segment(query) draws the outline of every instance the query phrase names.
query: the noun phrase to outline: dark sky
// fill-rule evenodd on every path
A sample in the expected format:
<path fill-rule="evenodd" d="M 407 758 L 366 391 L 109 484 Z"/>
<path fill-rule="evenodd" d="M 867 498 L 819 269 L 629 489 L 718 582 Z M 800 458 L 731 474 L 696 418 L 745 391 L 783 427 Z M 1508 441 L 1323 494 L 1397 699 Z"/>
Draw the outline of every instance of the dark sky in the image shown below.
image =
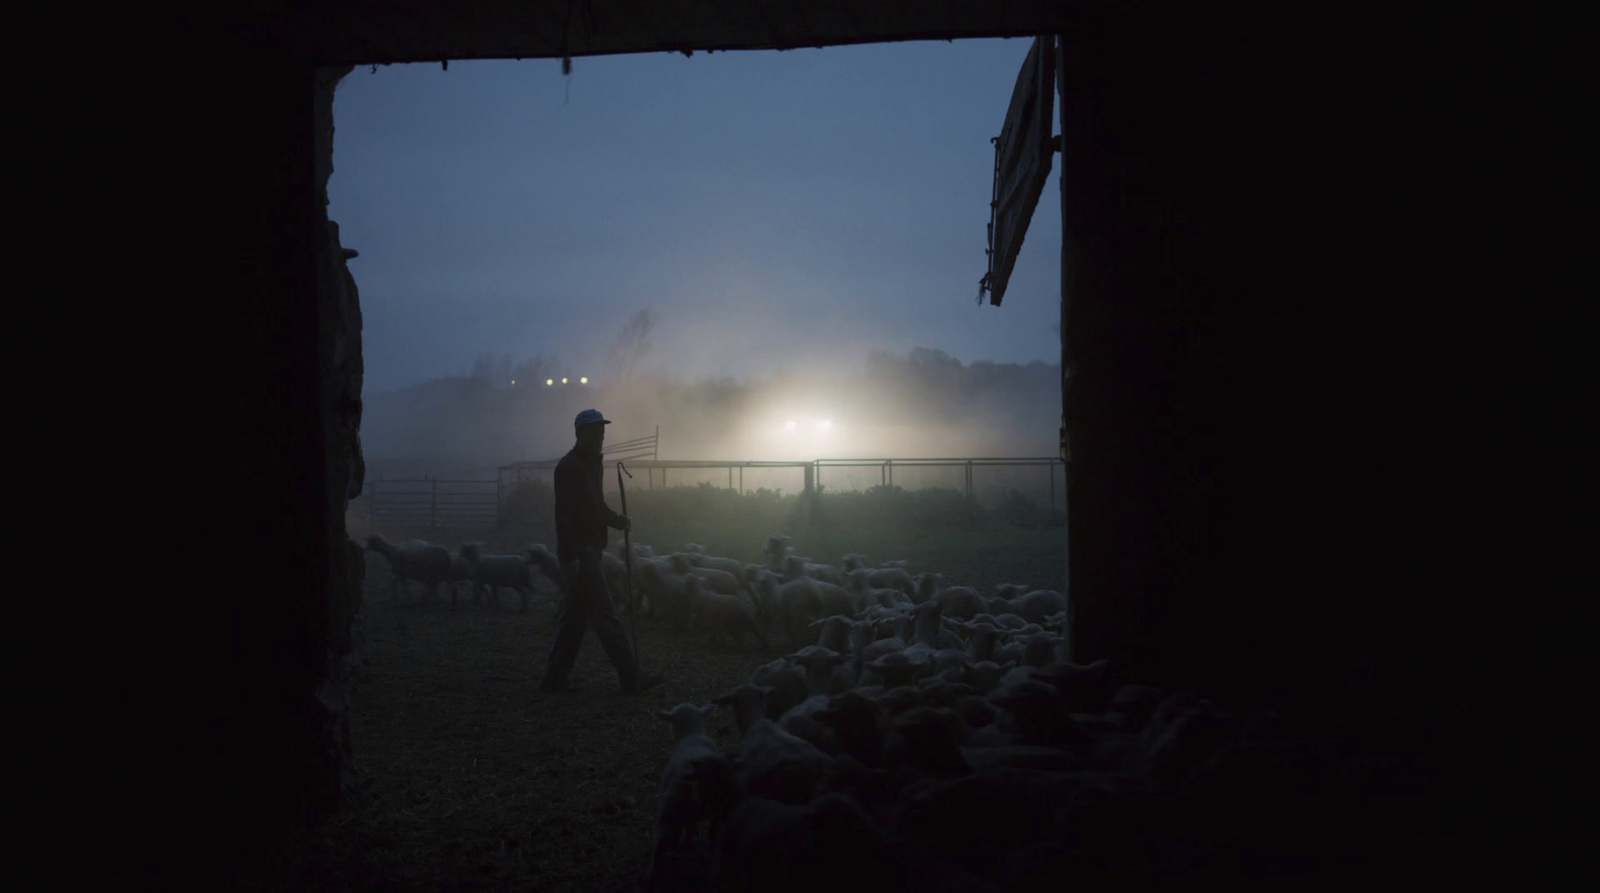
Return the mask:
<path fill-rule="evenodd" d="M 859 371 L 867 349 L 938 348 L 964 361 L 1058 362 L 1059 193 L 1055 174 L 1047 184 L 1002 307 L 977 306 L 997 136 L 1029 39 L 887 44 L 774 52 L 659 54 L 576 59 L 569 79 L 554 60 L 459 62 L 356 69 L 340 83 L 335 102 L 335 161 L 329 213 L 350 248 L 364 315 L 367 389 L 380 391 L 468 371 L 485 349 L 517 361 L 540 353 L 599 381 L 610 342 L 631 311 L 651 305 L 661 318 L 644 371 L 665 370 L 687 377 Z"/>

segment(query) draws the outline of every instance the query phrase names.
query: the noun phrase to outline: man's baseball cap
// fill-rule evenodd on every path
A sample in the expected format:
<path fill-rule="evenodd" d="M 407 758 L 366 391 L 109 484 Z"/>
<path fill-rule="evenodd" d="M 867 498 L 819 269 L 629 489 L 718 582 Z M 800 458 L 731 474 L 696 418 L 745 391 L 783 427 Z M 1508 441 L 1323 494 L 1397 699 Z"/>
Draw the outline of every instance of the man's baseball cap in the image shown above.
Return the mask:
<path fill-rule="evenodd" d="M 591 424 L 610 424 L 611 422 L 603 418 L 602 414 L 598 410 L 592 409 L 588 409 L 581 412 L 576 416 L 574 424 L 575 429 L 580 429 L 585 426 Z"/>

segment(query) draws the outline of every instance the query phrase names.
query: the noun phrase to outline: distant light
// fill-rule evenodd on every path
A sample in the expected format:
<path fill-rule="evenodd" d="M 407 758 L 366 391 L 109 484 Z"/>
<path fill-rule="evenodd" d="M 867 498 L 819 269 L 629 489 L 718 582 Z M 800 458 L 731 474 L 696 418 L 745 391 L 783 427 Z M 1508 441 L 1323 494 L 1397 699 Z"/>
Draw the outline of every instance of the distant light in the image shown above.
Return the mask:
<path fill-rule="evenodd" d="M 564 377 L 561 381 L 564 385 L 568 383 L 568 379 Z"/>
<path fill-rule="evenodd" d="M 552 386 L 554 383 L 553 379 L 547 379 L 547 386 Z"/>
<path fill-rule="evenodd" d="M 516 381 L 511 379 L 510 384 L 514 386 L 516 383 Z"/>
<path fill-rule="evenodd" d="M 831 427 L 831 420 L 824 420 L 820 422 L 820 426 L 822 430 L 829 430 Z"/>
<path fill-rule="evenodd" d="M 589 382 L 588 381 L 587 377 L 584 377 L 580 378 L 580 383 L 582 384 L 586 384 Z"/>
<path fill-rule="evenodd" d="M 786 430 L 794 430 L 796 427 L 796 422 L 791 420 L 786 422 L 785 426 Z"/>

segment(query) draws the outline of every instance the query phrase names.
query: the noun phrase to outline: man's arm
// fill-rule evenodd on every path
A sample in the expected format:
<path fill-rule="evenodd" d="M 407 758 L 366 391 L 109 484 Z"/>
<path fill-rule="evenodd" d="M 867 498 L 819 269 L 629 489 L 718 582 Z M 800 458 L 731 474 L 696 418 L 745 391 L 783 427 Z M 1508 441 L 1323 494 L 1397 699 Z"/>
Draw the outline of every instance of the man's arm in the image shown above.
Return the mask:
<path fill-rule="evenodd" d="M 554 501 L 558 559 L 564 566 L 569 562 L 576 561 L 575 536 L 570 517 L 575 506 L 571 472 L 559 464 L 553 476 Z"/>
<path fill-rule="evenodd" d="M 603 498 L 603 465 L 602 474 L 594 481 L 593 496 L 593 503 L 597 517 L 603 521 L 606 526 L 615 529 L 628 530 L 628 520 L 623 516 L 611 510 Z"/>

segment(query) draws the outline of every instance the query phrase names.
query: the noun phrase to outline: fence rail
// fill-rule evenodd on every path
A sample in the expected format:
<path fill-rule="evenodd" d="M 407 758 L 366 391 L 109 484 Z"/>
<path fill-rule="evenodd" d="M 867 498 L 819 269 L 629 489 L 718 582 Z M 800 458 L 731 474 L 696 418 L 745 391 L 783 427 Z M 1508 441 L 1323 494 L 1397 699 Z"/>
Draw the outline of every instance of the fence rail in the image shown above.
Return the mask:
<path fill-rule="evenodd" d="M 644 471 L 643 485 L 647 490 L 670 485 L 669 475 L 679 483 L 701 483 L 706 476 L 691 473 L 725 470 L 727 487 L 741 493 L 745 491 L 745 470 L 795 469 L 802 473 L 801 491 L 810 492 L 826 485 L 835 491 L 861 489 L 863 483 L 845 469 L 878 469 L 878 485 L 895 487 L 895 472 L 900 469 L 903 481 L 925 469 L 950 469 L 959 474 L 959 484 L 953 487 L 972 500 L 982 490 L 1004 489 L 996 487 L 983 488 L 978 477 L 990 469 L 1043 469 L 1045 473 L 1025 484 L 1046 500 L 1051 510 L 1065 505 L 1065 465 L 1060 457 L 986 457 L 818 459 L 806 461 L 763 461 L 631 459 L 606 452 L 605 461 L 626 460 L 631 471 Z M 514 463 L 500 468 L 501 493 L 508 493 L 519 483 L 545 479 L 559 460 Z M 824 470 L 835 470 L 825 483 Z M 1013 484 L 1008 489 L 1023 489 Z M 844 481 L 838 483 L 841 471 Z"/>
<path fill-rule="evenodd" d="M 837 491 L 868 489 L 873 486 L 895 486 L 898 472 L 903 487 L 928 486 L 927 470 L 944 471 L 942 483 L 962 492 L 969 500 L 1004 490 L 1026 491 L 1043 498 L 1051 510 L 1065 506 L 1064 461 L 1058 457 L 985 457 L 820 459 L 805 461 L 771 460 L 664 460 L 653 458 L 629 458 L 625 452 L 620 456 L 633 472 L 643 472 L 641 483 L 647 490 L 677 484 L 708 483 L 706 472 L 724 471 L 726 476 L 713 476 L 741 494 L 746 492 L 745 471 L 793 470 L 800 474 L 800 492 L 812 492 L 821 488 Z M 544 479 L 547 483 L 558 459 L 502 465 L 494 480 L 442 480 L 430 478 L 369 481 L 362 495 L 350 503 L 350 511 L 373 526 L 444 529 L 491 529 L 499 526 L 505 499 L 519 483 Z M 1005 469 L 1041 469 L 1002 481 L 986 487 L 979 477 L 999 475 Z M 608 449 L 606 462 L 620 457 Z"/>
<path fill-rule="evenodd" d="M 409 527 L 446 528 L 492 528 L 498 524 L 501 496 L 498 480 L 442 480 L 430 478 L 369 481 L 362 495 L 351 502 L 350 510 L 365 517 L 369 527 L 376 525 L 401 525 Z"/>

